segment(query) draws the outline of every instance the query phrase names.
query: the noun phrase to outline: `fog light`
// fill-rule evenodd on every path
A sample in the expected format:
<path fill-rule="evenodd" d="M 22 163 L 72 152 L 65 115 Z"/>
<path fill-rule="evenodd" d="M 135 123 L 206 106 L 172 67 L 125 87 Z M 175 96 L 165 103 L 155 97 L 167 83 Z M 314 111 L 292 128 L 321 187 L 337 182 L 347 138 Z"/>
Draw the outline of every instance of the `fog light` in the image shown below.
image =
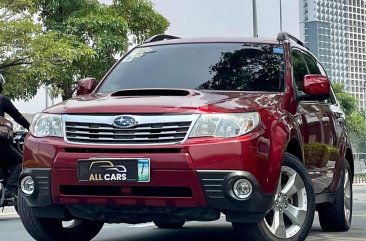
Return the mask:
<path fill-rule="evenodd" d="M 253 190 L 252 185 L 249 180 L 245 179 L 240 179 L 236 181 L 233 186 L 233 191 L 236 197 L 240 199 L 248 199 L 251 194 Z"/>
<path fill-rule="evenodd" d="M 20 186 L 23 193 L 27 195 L 31 195 L 34 191 L 35 187 L 34 185 L 34 181 L 32 177 L 30 176 L 25 176 L 21 181 Z"/>

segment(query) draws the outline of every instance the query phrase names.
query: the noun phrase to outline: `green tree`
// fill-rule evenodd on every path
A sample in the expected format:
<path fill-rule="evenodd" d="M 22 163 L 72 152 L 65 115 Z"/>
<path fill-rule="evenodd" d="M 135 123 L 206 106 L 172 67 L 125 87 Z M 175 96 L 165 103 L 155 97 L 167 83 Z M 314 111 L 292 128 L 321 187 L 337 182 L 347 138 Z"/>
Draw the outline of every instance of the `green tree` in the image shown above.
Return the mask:
<path fill-rule="evenodd" d="M 339 83 L 335 83 L 337 84 L 333 84 L 333 88 L 339 102 L 347 118 L 347 124 L 350 134 L 354 149 L 358 152 L 366 152 L 366 145 L 365 141 L 366 133 L 366 125 L 364 111 L 359 111 L 357 101 L 353 96 L 345 91 L 343 85 Z"/>
<path fill-rule="evenodd" d="M 71 97 L 77 79 L 92 76 L 100 80 L 115 61 L 115 57 L 124 54 L 130 45 L 140 43 L 149 36 L 164 32 L 169 25 L 168 21 L 154 10 L 152 4 L 146 0 L 115 0 L 112 5 L 106 5 L 94 0 L 0 0 L 0 29 L 0 70 L 5 76 L 7 80 L 6 91 L 11 97 L 28 98 L 32 97 L 41 84 L 46 84 L 52 86 L 54 95 L 61 95 L 64 100 Z M 34 21 L 34 13 L 39 16 L 38 21 Z"/>
<path fill-rule="evenodd" d="M 40 19 L 48 31 L 55 31 L 61 36 L 70 38 L 82 45 L 84 44 L 90 47 L 94 53 L 93 58 L 85 57 L 72 62 L 68 67 L 63 70 L 63 76 L 67 76 L 67 79 L 55 79 L 51 81 L 57 88 L 62 90 L 64 99 L 71 97 L 75 79 L 91 76 L 100 79 L 112 65 L 115 61 L 115 57 L 124 53 L 130 44 L 136 44 L 141 42 L 149 36 L 164 32 L 169 25 L 166 19 L 154 11 L 152 4 L 145 0 L 115 0 L 112 5 L 108 5 L 102 4 L 96 0 L 35 0 L 36 6 L 40 13 Z"/>
<path fill-rule="evenodd" d="M 31 0 L 0 0 L 0 71 L 6 78 L 5 92 L 11 98 L 22 98 L 27 99 L 33 97 L 41 84 L 46 83 L 61 76 L 59 70 L 65 67 L 66 63 L 74 61 L 81 56 L 93 57 L 93 51 L 85 44 L 78 44 L 70 38 L 60 38 L 56 31 L 43 31 L 42 24 L 34 21 L 34 16 L 36 9 Z"/>

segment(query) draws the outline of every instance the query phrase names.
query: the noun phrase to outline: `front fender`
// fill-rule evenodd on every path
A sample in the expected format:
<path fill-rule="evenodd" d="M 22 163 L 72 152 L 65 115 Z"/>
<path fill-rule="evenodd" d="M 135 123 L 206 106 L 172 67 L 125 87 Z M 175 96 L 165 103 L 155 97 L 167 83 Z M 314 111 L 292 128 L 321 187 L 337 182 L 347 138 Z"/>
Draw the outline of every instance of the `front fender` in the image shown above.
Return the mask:
<path fill-rule="evenodd" d="M 269 177 L 272 181 L 272 185 L 270 187 L 273 194 L 276 189 L 282 165 L 283 157 L 286 151 L 287 151 L 296 156 L 302 161 L 304 160 L 303 147 L 303 141 L 301 137 L 301 132 L 295 121 L 293 117 L 287 116 L 282 116 L 278 121 L 273 124 L 271 128 L 271 139 L 270 158 L 271 162 L 269 169 Z M 291 141 L 296 141 L 298 147 L 290 147 L 294 150 L 288 150 L 289 145 Z"/>

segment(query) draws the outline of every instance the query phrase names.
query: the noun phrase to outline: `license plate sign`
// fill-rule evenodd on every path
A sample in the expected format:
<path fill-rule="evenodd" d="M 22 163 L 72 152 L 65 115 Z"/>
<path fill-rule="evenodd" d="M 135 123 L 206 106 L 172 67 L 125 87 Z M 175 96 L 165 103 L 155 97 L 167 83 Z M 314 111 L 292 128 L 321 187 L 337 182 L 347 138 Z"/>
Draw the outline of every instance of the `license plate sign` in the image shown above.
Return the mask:
<path fill-rule="evenodd" d="M 150 159 L 146 158 L 139 158 L 137 159 L 99 159 L 79 160 L 77 166 L 78 164 L 78 181 L 103 182 L 150 182 Z"/>

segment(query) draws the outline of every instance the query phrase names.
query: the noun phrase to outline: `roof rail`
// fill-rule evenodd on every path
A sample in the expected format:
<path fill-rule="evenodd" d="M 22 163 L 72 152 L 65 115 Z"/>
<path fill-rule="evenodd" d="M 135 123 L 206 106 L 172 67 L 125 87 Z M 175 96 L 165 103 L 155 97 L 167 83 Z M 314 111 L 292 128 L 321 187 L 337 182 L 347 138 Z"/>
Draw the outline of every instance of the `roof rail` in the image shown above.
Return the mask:
<path fill-rule="evenodd" d="M 281 32 L 277 35 L 277 39 L 278 41 L 291 40 L 304 47 L 309 50 L 309 48 L 300 40 L 286 32 Z"/>
<path fill-rule="evenodd" d="M 164 40 L 179 39 L 181 38 L 179 37 L 170 35 L 162 34 L 158 34 L 160 35 L 156 35 L 151 37 L 147 39 L 144 43 L 148 43 L 160 41 Z"/>

